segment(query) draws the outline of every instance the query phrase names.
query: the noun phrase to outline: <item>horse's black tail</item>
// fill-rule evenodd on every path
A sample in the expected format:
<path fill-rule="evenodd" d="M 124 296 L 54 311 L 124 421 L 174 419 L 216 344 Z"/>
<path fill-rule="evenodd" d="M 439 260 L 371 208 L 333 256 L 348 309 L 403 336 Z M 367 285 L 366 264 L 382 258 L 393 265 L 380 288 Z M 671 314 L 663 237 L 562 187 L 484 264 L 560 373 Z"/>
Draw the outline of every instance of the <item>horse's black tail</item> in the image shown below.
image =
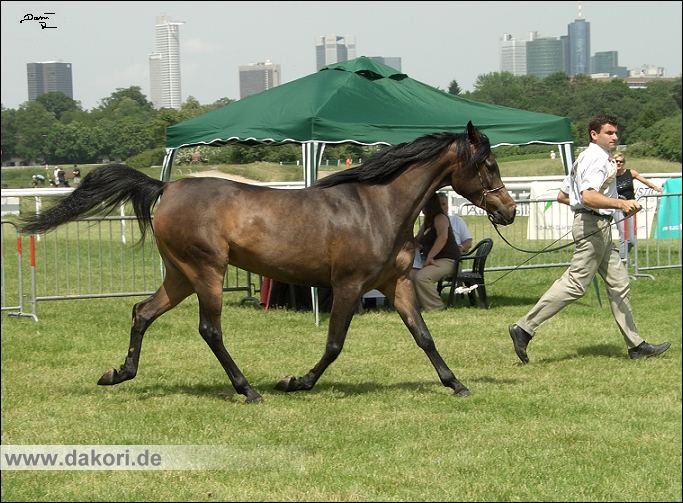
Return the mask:
<path fill-rule="evenodd" d="M 77 218 L 101 212 L 108 213 L 120 204 L 131 201 L 141 229 L 141 241 L 144 240 L 146 230 L 151 226 L 153 206 L 166 185 L 163 181 L 153 179 L 142 173 L 123 164 L 112 164 L 95 169 L 87 175 L 73 192 L 47 211 L 21 220 L 21 231 L 25 233 L 41 233 L 46 232 Z"/>

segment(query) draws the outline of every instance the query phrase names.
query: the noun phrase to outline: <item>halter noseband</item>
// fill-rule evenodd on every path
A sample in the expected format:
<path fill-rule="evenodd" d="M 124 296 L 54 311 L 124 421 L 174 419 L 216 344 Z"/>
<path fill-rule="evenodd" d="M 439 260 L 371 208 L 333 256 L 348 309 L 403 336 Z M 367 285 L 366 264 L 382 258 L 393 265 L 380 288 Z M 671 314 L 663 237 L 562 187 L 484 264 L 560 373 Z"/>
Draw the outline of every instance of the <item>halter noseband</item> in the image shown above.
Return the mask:
<path fill-rule="evenodd" d="M 481 188 L 482 194 L 482 198 L 479 206 L 483 208 L 488 214 L 488 210 L 486 206 L 486 198 L 487 194 L 494 193 L 506 187 L 502 184 L 498 187 L 491 189 L 486 189 L 481 174 L 481 166 L 477 166 L 477 171 L 482 189 Z"/>

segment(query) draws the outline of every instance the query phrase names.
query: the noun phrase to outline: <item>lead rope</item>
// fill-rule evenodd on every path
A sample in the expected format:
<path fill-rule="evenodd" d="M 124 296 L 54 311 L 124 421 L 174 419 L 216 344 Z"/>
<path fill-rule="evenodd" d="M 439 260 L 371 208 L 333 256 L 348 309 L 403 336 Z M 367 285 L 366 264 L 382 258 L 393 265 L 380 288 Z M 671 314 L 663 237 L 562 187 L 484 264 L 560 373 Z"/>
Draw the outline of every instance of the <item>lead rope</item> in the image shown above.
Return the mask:
<path fill-rule="evenodd" d="M 540 250 L 528 250 L 517 247 L 510 243 L 500 232 L 496 223 L 492 219 L 491 215 L 487 215 L 495 230 L 505 243 L 515 250 L 531 254 L 533 255 L 489 284 L 493 285 L 531 260 L 542 253 L 548 253 L 566 248 L 573 245 L 603 230 L 599 229 L 585 236 L 577 241 L 573 241 L 564 245 L 559 246 L 555 248 L 549 248 L 572 232 L 571 230 L 566 233 L 545 247 Z M 641 210 L 637 210 L 631 214 L 618 220 L 616 220 L 610 223 L 610 228 L 614 225 L 620 223 L 634 215 Z"/>

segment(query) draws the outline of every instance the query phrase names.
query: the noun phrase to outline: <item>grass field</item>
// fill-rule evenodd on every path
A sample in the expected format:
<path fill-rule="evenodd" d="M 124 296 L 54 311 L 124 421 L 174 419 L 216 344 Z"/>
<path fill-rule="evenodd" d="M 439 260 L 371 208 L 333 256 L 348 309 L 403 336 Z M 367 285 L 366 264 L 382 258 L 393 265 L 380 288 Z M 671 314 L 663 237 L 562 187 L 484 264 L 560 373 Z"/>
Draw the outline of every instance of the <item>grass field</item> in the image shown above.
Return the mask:
<path fill-rule="evenodd" d="M 661 358 L 631 361 L 607 306 L 600 308 L 593 291 L 546 323 L 529 347 L 530 365 L 518 364 L 506 326 L 524 314 L 562 271 L 552 270 L 516 271 L 494 284 L 498 273 L 489 273 L 491 310 L 461 307 L 424 315 L 440 352 L 460 380 L 472 390 L 470 398 L 458 398 L 440 384 L 435 372 L 394 311 L 375 311 L 354 317 L 343 353 L 309 393 L 283 394 L 272 389 L 284 375 L 306 373 L 319 358 L 324 348 L 327 320 L 315 328 L 311 313 L 238 307 L 239 294 L 226 295 L 223 322 L 226 346 L 249 380 L 264 397 L 263 404 L 246 406 L 197 332 L 197 303 L 193 297 L 155 322 L 146 334 L 138 378 L 114 387 L 98 387 L 95 383 L 104 370 L 122 363 L 127 348 L 132 298 L 40 303 L 40 322 L 2 316 L 2 444 L 150 444 L 202 444 L 227 447 L 235 451 L 234 463 L 212 471 L 5 471 L 2 475 L 2 499 L 18 501 L 330 501 L 681 501 L 681 270 L 656 270 L 654 279 L 633 280 L 631 299 L 641 334 L 650 342 L 672 341 L 672 348 Z"/>

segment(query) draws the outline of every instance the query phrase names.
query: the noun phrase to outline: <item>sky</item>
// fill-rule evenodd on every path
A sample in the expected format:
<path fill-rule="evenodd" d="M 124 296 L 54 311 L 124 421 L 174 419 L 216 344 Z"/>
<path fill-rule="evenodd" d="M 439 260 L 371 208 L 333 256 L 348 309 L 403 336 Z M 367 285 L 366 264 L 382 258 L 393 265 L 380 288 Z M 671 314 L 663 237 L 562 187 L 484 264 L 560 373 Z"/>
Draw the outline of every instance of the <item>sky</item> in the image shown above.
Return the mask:
<path fill-rule="evenodd" d="M 376 2 L 296 2 L 205 1 L 181 2 L 85 2 L 1 1 L 1 82 L 2 106 L 13 109 L 28 100 L 26 64 L 30 62 L 59 61 L 72 63 L 74 97 L 87 111 L 118 89 L 139 86 L 148 99 L 150 95 L 148 55 L 154 51 L 155 17 L 164 14 L 184 23 L 180 28 L 182 101 L 192 96 L 205 105 L 224 97 L 239 100 L 238 66 L 268 60 L 281 66 L 282 84 L 316 72 L 315 39 L 326 34 L 355 35 L 357 56 L 402 57 L 402 73 L 432 86 L 446 90 L 454 79 L 463 91 L 472 91 L 479 75 L 500 71 L 500 39 L 504 32 L 524 40 L 532 30 L 541 36 L 556 37 L 567 34 L 567 25 L 578 17 L 580 3 L 582 15 L 591 25 L 591 53 L 614 50 L 619 52 L 619 65 L 633 70 L 647 64 L 665 68 L 665 77 L 681 76 L 682 2 L 637 1 L 451 2 L 410 1 Z M 25 14 L 42 15 L 50 13 L 44 30 L 38 21 L 21 22 Z"/>

